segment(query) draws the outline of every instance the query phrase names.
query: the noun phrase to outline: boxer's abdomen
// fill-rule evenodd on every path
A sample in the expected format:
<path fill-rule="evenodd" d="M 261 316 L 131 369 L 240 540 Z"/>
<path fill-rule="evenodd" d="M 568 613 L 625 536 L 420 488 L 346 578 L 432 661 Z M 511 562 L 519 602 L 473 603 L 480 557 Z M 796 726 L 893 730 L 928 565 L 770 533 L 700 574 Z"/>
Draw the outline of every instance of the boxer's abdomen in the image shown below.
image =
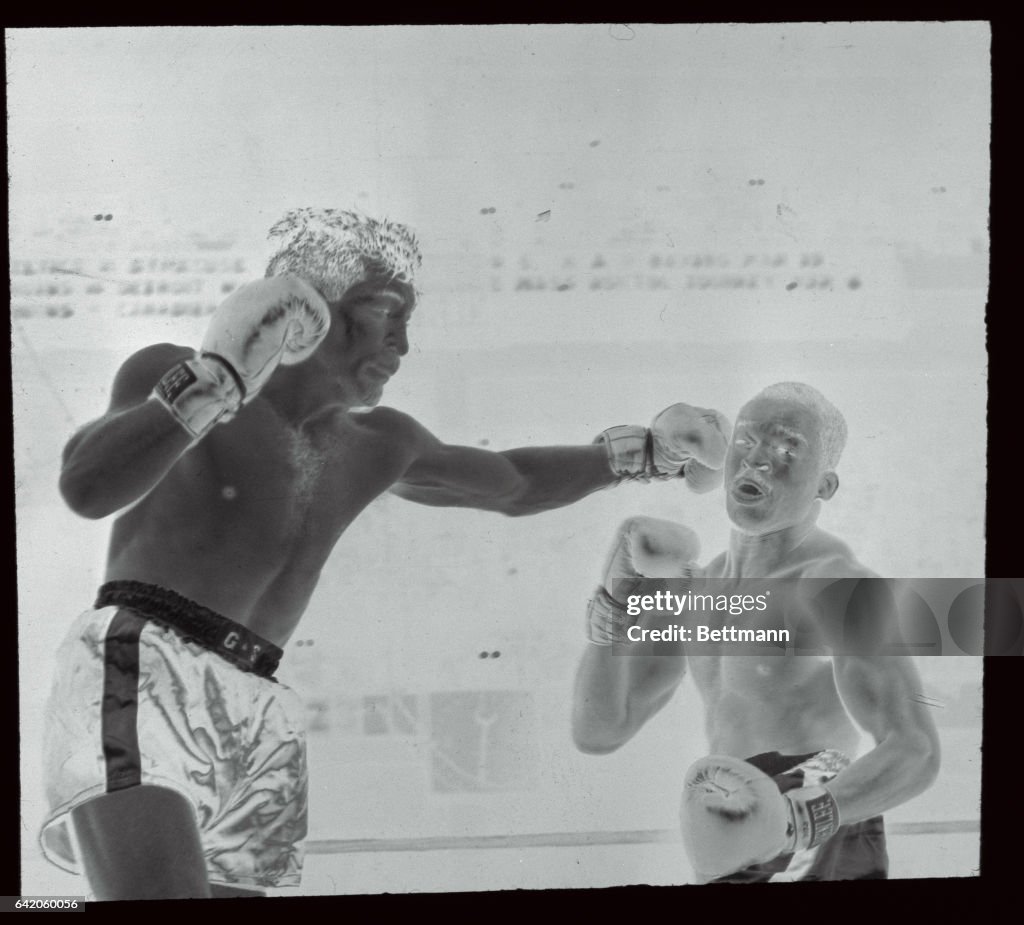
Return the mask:
<path fill-rule="evenodd" d="M 755 655 L 722 659 L 716 670 L 710 665 L 693 664 L 694 679 L 706 703 L 706 729 L 711 751 L 740 756 L 775 750 L 796 754 L 814 751 L 827 747 L 853 754 L 858 752 L 859 735 L 848 717 L 837 692 L 830 662 L 811 656 L 760 658 Z"/>

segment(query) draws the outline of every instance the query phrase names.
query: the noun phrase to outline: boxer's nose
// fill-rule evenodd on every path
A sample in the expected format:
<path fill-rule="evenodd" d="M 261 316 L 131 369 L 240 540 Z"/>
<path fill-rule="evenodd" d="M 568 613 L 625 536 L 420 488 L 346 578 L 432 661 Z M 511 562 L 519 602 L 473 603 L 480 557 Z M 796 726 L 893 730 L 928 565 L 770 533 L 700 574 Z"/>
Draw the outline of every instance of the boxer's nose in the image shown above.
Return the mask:
<path fill-rule="evenodd" d="M 771 464 L 767 454 L 763 450 L 759 445 L 751 449 L 742 460 L 742 464 L 744 467 L 766 473 L 771 471 Z"/>

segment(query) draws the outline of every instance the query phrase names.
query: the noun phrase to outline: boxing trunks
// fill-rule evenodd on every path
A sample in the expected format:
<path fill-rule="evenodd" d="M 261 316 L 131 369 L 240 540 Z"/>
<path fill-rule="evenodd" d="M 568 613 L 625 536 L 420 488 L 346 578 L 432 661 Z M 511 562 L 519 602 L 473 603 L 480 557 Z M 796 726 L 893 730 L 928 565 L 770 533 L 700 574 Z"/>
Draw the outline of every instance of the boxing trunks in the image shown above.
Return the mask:
<path fill-rule="evenodd" d="M 714 883 L 741 883 L 790 881 L 888 879 L 888 860 L 882 816 L 877 816 L 851 825 L 842 825 L 829 840 L 813 848 L 791 854 L 784 854 L 774 859 L 710 881 Z M 807 785 L 825 783 L 842 768 L 832 760 L 840 755 L 833 750 L 796 756 L 786 756 L 774 751 L 745 759 L 773 779 L 782 793 Z"/>
<path fill-rule="evenodd" d="M 43 853 L 51 862 L 75 874 L 81 871 L 70 829 L 70 810 L 95 797 L 140 785 L 165 786 L 183 795 L 194 809 L 210 883 L 253 889 L 298 886 L 301 876 L 303 839 L 307 829 L 307 779 L 303 703 L 296 693 L 272 678 L 282 651 L 243 627 L 169 590 L 138 582 L 118 581 L 102 586 L 95 607 L 79 616 L 58 651 L 56 676 L 48 704 L 44 742 L 44 774 L 49 811 L 39 834 Z"/>

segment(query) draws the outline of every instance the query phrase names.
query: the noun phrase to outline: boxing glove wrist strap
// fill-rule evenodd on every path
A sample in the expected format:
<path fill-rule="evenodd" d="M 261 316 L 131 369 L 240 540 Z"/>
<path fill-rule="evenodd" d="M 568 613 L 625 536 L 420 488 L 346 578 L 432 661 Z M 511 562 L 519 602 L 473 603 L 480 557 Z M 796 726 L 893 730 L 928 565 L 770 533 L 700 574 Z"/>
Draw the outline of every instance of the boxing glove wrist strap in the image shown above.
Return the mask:
<path fill-rule="evenodd" d="M 595 438 L 594 443 L 603 443 L 608 456 L 609 467 L 619 481 L 637 479 L 646 481 L 652 478 L 666 478 L 670 476 L 658 471 L 653 462 L 653 432 L 648 428 L 637 425 L 618 425 L 605 430 Z"/>
<path fill-rule="evenodd" d="M 596 645 L 607 646 L 628 642 L 627 631 L 636 623 L 636 618 L 629 615 L 626 606 L 615 599 L 604 587 L 599 585 L 588 604 L 586 626 L 587 635 L 590 642 Z"/>
<path fill-rule="evenodd" d="M 835 834 L 841 824 L 837 804 L 831 793 L 824 786 L 816 785 L 788 791 L 785 795 L 789 808 L 790 820 L 787 834 L 788 840 L 787 853 L 812 848 L 825 842 Z"/>
<path fill-rule="evenodd" d="M 180 362 L 169 370 L 157 384 L 152 393 L 195 440 L 199 439 L 220 421 L 230 419 L 241 405 L 244 392 L 237 375 L 228 363 L 213 354 L 203 354 L 192 359 Z"/>

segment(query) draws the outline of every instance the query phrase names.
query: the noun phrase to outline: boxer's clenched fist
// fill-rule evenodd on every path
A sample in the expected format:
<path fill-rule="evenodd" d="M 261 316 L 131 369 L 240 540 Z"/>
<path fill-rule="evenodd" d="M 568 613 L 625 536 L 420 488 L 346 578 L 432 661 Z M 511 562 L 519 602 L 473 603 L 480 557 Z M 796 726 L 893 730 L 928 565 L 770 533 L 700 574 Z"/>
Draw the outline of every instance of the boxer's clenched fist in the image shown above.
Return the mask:
<path fill-rule="evenodd" d="M 750 763 L 731 756 L 714 755 L 697 760 L 689 769 L 685 778 L 680 818 L 683 844 L 698 879 L 703 882 L 730 874 L 755 864 L 765 863 L 784 853 L 791 853 L 821 844 L 835 833 L 840 824 L 837 804 L 828 790 L 822 785 L 802 787 L 782 794 L 775 780 Z"/>
<path fill-rule="evenodd" d="M 699 570 L 696 561 L 700 551 L 699 539 L 694 531 L 676 522 L 643 516 L 629 518 L 620 525 L 607 560 L 602 581 L 588 607 L 587 618 L 587 637 L 596 644 L 605 645 L 627 641 L 627 630 L 636 622 L 636 618 L 627 613 L 626 602 L 629 595 L 635 592 L 644 578 L 674 578 L 691 577 Z"/>
<path fill-rule="evenodd" d="M 682 477 L 693 491 L 704 492 L 719 485 L 731 428 L 727 419 L 717 411 L 695 407 L 684 403 L 677 403 L 663 410 L 654 420 L 650 428 L 633 425 L 622 425 L 604 430 L 595 442 L 604 442 L 612 471 L 620 478 L 663 479 Z"/>
<path fill-rule="evenodd" d="M 721 483 L 723 467 L 731 429 L 730 423 L 721 413 L 710 409 L 697 408 L 678 402 L 663 411 L 654 420 L 651 427 L 654 469 L 669 476 L 682 475 L 692 490 L 702 492 L 710 490 Z"/>
<path fill-rule="evenodd" d="M 321 295 L 308 283 L 293 274 L 252 281 L 240 287 L 219 306 L 213 316 L 200 350 L 196 356 L 173 367 L 157 384 L 154 394 L 196 440 L 218 422 L 228 420 L 246 403 L 252 401 L 280 364 L 291 365 L 306 359 L 325 337 L 330 325 L 329 307 Z"/>

